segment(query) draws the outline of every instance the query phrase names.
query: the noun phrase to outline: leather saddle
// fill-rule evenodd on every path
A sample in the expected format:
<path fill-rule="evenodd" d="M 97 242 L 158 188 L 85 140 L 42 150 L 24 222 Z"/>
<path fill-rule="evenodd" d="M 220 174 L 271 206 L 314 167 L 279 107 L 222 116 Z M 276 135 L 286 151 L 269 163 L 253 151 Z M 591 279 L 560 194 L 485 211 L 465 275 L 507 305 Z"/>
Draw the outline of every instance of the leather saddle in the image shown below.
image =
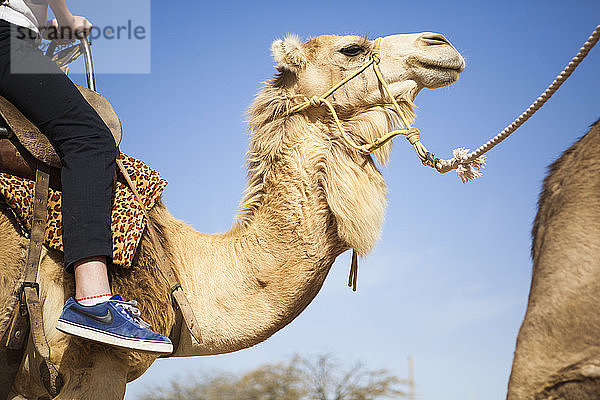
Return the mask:
<path fill-rule="evenodd" d="M 0 96 L 0 140 L 0 171 L 25 178 L 33 179 L 35 175 L 36 163 L 40 161 L 53 169 L 51 184 L 55 186 L 60 186 L 58 170 L 61 166 L 60 158 L 55 149 L 46 136 L 17 109 L 12 103 Z M 87 88 L 76 85 L 83 96 L 96 111 L 111 131 L 118 147 L 122 138 L 122 127 L 118 117 L 108 100 L 101 95 Z"/>

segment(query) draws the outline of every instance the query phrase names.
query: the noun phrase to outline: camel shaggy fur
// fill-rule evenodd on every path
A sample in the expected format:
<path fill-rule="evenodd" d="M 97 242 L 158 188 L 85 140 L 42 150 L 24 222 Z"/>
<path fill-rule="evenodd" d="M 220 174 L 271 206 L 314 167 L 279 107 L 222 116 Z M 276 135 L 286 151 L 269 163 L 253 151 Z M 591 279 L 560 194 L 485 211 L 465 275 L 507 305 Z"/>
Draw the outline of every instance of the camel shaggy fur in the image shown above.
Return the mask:
<path fill-rule="evenodd" d="M 600 120 L 592 126 L 589 132 L 564 153 L 551 167 L 545 181 L 533 230 L 532 252 L 534 265 L 528 308 L 518 336 L 507 398 L 511 400 L 540 399 L 589 400 L 600 398 L 600 313 L 598 307 L 600 292 Z"/>
<path fill-rule="evenodd" d="M 294 35 L 273 43 L 272 50 L 279 72 L 259 93 L 249 111 L 251 137 L 248 158 L 248 188 L 241 206 L 243 212 L 229 232 L 211 235 L 197 232 L 171 215 L 161 202 L 150 211 L 151 221 L 160 234 L 162 245 L 195 312 L 203 336 L 198 343 L 184 327 L 176 356 L 210 355 L 236 351 L 260 343 L 289 323 L 306 308 L 319 291 L 336 257 L 352 247 L 364 256 L 372 248 L 380 233 L 386 202 L 386 185 L 373 159 L 350 148 L 341 140 L 328 111 L 323 108 L 314 108 L 284 117 L 284 111 L 312 96 L 321 94 L 367 61 L 374 42 L 359 36 L 329 36 L 315 37 L 302 44 Z M 58 399 L 98 399 L 122 399 L 127 382 L 139 377 L 156 359 L 155 355 L 117 349 L 64 335 L 54 328 L 65 300 L 73 293 L 73 277 L 64 272 L 61 254 L 48 250 L 42 259 L 39 277 L 46 333 L 52 351 L 51 358 L 66 380 Z M 381 70 L 395 97 L 402 103 L 407 117 L 412 118 L 412 101 L 421 89 L 442 87 L 454 83 L 465 66 L 462 57 L 441 34 L 389 35 L 380 42 Z M 357 143 L 366 143 L 400 126 L 399 119 L 372 70 L 368 69 L 337 92 L 332 100 L 345 128 Z M 132 269 L 111 268 L 112 290 L 127 299 L 137 299 L 143 316 L 159 333 L 168 334 L 175 321 L 168 289 L 158 270 L 156 250 L 144 234 Z M 26 239 L 21 236 L 9 212 L 4 209 L 0 213 L 0 328 L 4 329 L 25 255 Z M 46 394 L 31 359 L 34 355 L 29 344 L 27 355 L 13 389 L 16 395 L 34 399 Z M 390 152 L 389 143 L 373 155 L 384 164 Z"/>

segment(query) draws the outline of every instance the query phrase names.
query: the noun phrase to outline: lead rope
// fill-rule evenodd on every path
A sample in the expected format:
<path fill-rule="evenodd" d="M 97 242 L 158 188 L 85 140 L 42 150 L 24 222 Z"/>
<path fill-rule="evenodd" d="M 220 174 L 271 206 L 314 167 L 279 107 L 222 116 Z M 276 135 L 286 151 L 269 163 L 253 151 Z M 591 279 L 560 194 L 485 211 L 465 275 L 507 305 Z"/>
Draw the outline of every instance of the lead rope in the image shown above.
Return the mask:
<path fill-rule="evenodd" d="M 478 171 L 485 162 L 485 158 L 484 154 L 486 153 L 509 136 L 515 131 L 537 111 L 542 107 L 567 79 L 588 54 L 598 41 L 600 37 L 600 25 L 598 25 L 589 37 L 577 54 L 552 83 L 534 103 L 514 121 L 498 134 L 476 150 L 470 153 L 468 149 L 460 148 L 454 150 L 453 158 L 448 160 L 435 159 L 434 167 L 441 173 L 445 173 L 453 169 L 457 169 L 457 174 L 463 183 L 470 181 L 482 174 Z"/>

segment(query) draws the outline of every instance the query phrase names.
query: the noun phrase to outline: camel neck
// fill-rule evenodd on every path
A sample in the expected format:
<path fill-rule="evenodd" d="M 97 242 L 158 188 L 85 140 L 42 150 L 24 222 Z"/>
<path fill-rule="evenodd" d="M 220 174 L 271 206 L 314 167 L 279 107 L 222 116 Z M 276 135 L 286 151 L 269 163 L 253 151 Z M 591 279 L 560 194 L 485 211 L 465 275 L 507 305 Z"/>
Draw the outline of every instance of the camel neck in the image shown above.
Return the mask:
<path fill-rule="evenodd" d="M 202 331 L 202 343 L 195 343 L 185 328 L 182 334 L 180 348 L 176 356 L 208 355 L 230 352 L 249 347 L 263 341 L 289 323 L 306 308 L 319 291 L 336 257 L 348 248 L 337 236 L 335 221 L 328 207 L 320 182 L 318 165 L 322 161 L 283 157 L 271 165 L 266 175 L 260 203 L 254 208 L 252 218 L 242 223 L 237 223 L 228 233 L 213 235 L 202 234 L 181 223 L 163 223 L 169 245 L 168 251 L 172 254 L 180 280 L 194 310 Z M 158 216 L 159 220 L 166 216 Z"/>

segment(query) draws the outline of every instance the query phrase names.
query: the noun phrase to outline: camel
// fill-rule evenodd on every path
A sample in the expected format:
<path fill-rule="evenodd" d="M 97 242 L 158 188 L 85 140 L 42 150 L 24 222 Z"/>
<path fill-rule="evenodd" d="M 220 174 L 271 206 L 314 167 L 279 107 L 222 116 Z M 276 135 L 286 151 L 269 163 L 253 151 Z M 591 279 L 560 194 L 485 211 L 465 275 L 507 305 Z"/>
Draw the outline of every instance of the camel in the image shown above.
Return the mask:
<path fill-rule="evenodd" d="M 545 179 L 533 230 L 532 254 L 533 258 L 533 273 L 527 311 L 518 335 L 515 355 L 507 395 L 508 400 L 542 399 L 589 400 L 600 398 L 600 315 L 598 308 L 600 289 L 600 119 L 592 127 L 589 132 L 564 153 L 550 168 L 549 174 Z"/>
<path fill-rule="evenodd" d="M 242 211 L 231 229 L 223 234 L 202 234 L 172 216 L 160 201 L 150 212 L 150 220 L 160 234 L 160 241 L 193 308 L 202 333 L 202 340 L 196 341 L 186 327 L 182 329 L 180 344 L 174 356 L 195 356 L 227 353 L 250 347 L 268 338 L 289 323 L 305 309 L 318 293 L 336 257 L 352 248 L 362 255 L 367 254 L 379 237 L 386 205 L 386 185 L 374 159 L 385 165 L 391 150 L 390 142 L 375 152 L 374 158 L 356 151 L 341 140 L 328 109 L 316 106 L 295 114 L 283 115 L 288 108 L 325 91 L 368 61 L 373 42 L 364 37 L 324 35 L 303 42 L 292 34 L 271 44 L 278 74 L 259 91 L 249 110 L 250 142 L 248 156 L 248 186 L 241 204 Z M 113 348 L 67 336 L 54 329 L 65 300 L 73 293 L 73 278 L 63 270 L 62 254 L 46 249 L 41 262 L 39 278 L 46 334 L 52 351 L 51 358 L 64 377 L 64 385 L 57 399 L 123 399 L 126 383 L 142 375 L 156 359 L 156 355 Z M 465 66 L 463 58 L 443 35 L 430 33 L 385 36 L 380 43 L 381 71 L 408 119 L 413 120 L 412 102 L 422 88 L 438 88 L 455 83 Z M 336 92 L 331 100 L 345 129 L 357 143 L 370 142 L 400 125 L 400 120 L 372 70 L 368 69 Z M 143 317 L 160 333 L 168 334 L 175 322 L 168 287 L 160 274 L 156 250 L 145 232 L 131 268 L 111 268 L 112 290 L 127 299 L 137 299 Z M 9 312 L 10 297 L 19 281 L 19 267 L 24 263 L 27 241 L 19 232 L 12 215 L 3 208 L 0 214 L 0 328 L 4 328 Z M 14 398 L 36 399 L 47 395 L 36 370 L 29 365 L 34 353 L 31 344 L 13 387 Z"/>

